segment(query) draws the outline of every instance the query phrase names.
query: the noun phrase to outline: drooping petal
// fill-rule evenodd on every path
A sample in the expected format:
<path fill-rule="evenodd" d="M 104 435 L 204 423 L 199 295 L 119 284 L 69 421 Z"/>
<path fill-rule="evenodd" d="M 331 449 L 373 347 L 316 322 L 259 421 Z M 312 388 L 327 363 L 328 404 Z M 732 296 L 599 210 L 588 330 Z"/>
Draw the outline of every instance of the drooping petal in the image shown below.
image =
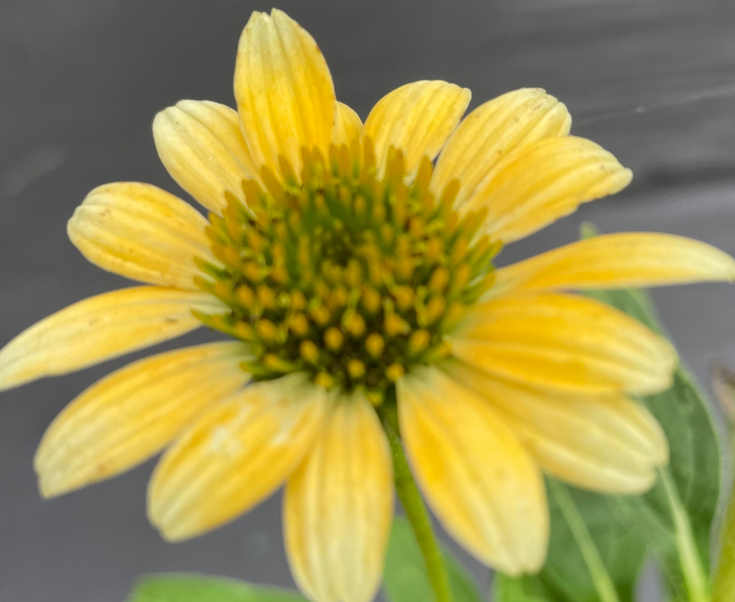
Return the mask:
<path fill-rule="evenodd" d="M 321 602 L 368 602 L 372 600 L 380 582 L 393 511 L 391 458 L 384 432 L 373 408 L 363 395 L 356 394 L 352 398 L 337 402 L 330 413 L 325 431 L 302 465 L 288 481 L 284 502 L 284 523 L 287 551 L 294 576 L 301 589 L 312 599 Z"/>
<path fill-rule="evenodd" d="M 150 520 L 168 540 L 183 540 L 215 528 L 237 517 L 275 491 L 300 463 L 322 429 L 326 398 L 323 388 L 312 385 L 300 374 L 251 386 L 208 411 L 169 448 L 156 468 L 149 487 L 148 502 Z"/>
<path fill-rule="evenodd" d="M 509 243 L 529 235 L 576 210 L 579 205 L 620 191 L 630 183 L 633 173 L 621 165 L 613 155 L 591 141 L 575 137 L 562 137 L 542 140 L 522 147 L 507 156 L 490 179 L 479 185 L 473 195 L 462 206 L 463 211 L 487 209 L 488 213 L 482 228 L 493 239 Z"/>
<path fill-rule="evenodd" d="M 403 152 L 407 174 L 415 173 L 424 155 L 433 161 L 459 122 L 470 101 L 471 95 L 469 90 L 441 81 L 419 81 L 400 87 L 386 95 L 374 106 L 365 123 L 362 136 L 371 138 L 374 145 L 378 174 L 382 173 L 389 148 L 392 146 Z"/>
<path fill-rule="evenodd" d="M 455 178 L 460 181 L 460 189 L 454 205 L 459 207 L 474 195 L 481 182 L 492 175 L 499 162 L 508 154 L 518 148 L 542 139 L 561 137 L 568 135 L 571 125 L 571 118 L 564 104 L 540 89 L 519 89 L 505 94 L 485 103 L 474 110 L 462 121 L 448 141 L 439 158 L 431 182 L 431 189 L 438 194 Z"/>
<path fill-rule="evenodd" d="M 677 362 L 676 353 L 667 341 L 624 313 L 596 300 L 571 294 L 538 294 L 500 296 L 477 306 L 457 334 L 451 337 L 451 348 L 454 356 L 493 375 L 546 388 L 592 395 L 619 392 L 646 394 L 661 391 L 670 386 L 673 370 Z"/>
<path fill-rule="evenodd" d="M 538 467 L 510 429 L 488 403 L 435 368 L 420 371 L 398 381 L 398 400 L 400 428 L 415 475 L 432 508 L 450 534 L 479 559 L 486 564 L 511 575 L 539 570 L 545 559 L 548 537 L 548 512 L 543 481 Z"/>
<path fill-rule="evenodd" d="M 243 32 L 238 47 L 234 84 L 234 90 L 244 138 L 256 165 L 269 167 L 276 174 L 280 173 L 278 158 L 282 156 L 289 161 L 296 174 L 301 173 L 301 147 L 316 148 L 327 158 L 336 118 L 337 106 L 332 79 L 325 60 L 315 41 L 302 27 L 281 11 L 274 9 L 270 15 L 254 11 Z"/>
<path fill-rule="evenodd" d="M 242 135 L 237 112 L 227 106 L 208 101 L 183 100 L 157 114 L 153 124 L 153 136 L 160 159 L 174 180 L 195 199 L 209 210 L 219 214 L 226 205 L 225 190 L 245 203 L 242 181 L 246 179 L 259 179 L 258 172 Z"/>
<path fill-rule="evenodd" d="M 709 244 L 683 237 L 660 233 L 619 233 L 598 236 L 573 243 L 498 270 L 490 295 L 513 291 L 639 287 L 692 283 L 700 281 L 732 281 L 735 277 L 735 259 Z"/>
<path fill-rule="evenodd" d="M 622 494 L 641 493 L 649 489 L 656 479 L 656 468 L 668 461 L 668 446 L 665 435 L 653 416 L 640 404 L 619 395 L 599 397 L 558 396 L 474 370 L 459 362 L 450 362 L 444 368 L 449 374 L 492 404 L 519 436 L 545 471 L 577 486 L 602 492 Z"/>
<path fill-rule="evenodd" d="M 46 432 L 35 457 L 35 469 L 39 476 L 41 493 L 47 497 L 58 495 L 119 474 L 138 464 L 162 449 L 203 410 L 239 389 L 250 379 L 239 366 L 240 362 L 248 358 L 246 346 L 237 342 L 219 342 L 161 354 L 136 362 L 104 378 L 77 397 L 54 421 Z"/>
<path fill-rule="evenodd" d="M 70 240 L 89 261 L 106 270 L 137 281 L 197 291 L 193 278 L 200 273 L 194 262 L 194 257 L 212 258 L 205 230 L 208 221 L 192 207 L 180 199 L 152 185 L 120 182 L 101 186 L 91 191 L 69 221 L 67 229 Z"/>
<path fill-rule="evenodd" d="M 214 298 L 209 295 L 164 288 L 145 286 L 119 290 L 82 300 L 40 321 L 17 336 L 0 351 L 0 390 L 8 389 L 42 377 L 67 373 L 140 349 L 174 338 L 201 326 L 201 322 L 192 315 L 192 309 L 211 310 Z"/>
<path fill-rule="evenodd" d="M 333 143 L 337 145 L 345 144 L 351 146 L 358 142 L 362 129 L 362 121 L 355 111 L 345 104 L 338 102 L 337 117 L 333 138 Z"/>

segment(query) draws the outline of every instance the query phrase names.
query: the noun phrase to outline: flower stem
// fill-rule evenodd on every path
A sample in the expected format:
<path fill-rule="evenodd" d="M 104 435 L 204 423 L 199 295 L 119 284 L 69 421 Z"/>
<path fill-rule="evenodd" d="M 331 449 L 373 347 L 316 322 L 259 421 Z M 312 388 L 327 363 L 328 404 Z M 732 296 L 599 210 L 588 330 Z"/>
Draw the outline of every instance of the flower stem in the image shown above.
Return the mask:
<path fill-rule="evenodd" d="M 427 508 L 423 501 L 410 469 L 398 432 L 398 426 L 395 408 L 381 408 L 380 415 L 391 449 L 393 460 L 395 487 L 407 518 L 413 530 L 426 565 L 427 573 L 437 602 L 452 602 L 452 596 L 442 554 L 431 521 Z"/>

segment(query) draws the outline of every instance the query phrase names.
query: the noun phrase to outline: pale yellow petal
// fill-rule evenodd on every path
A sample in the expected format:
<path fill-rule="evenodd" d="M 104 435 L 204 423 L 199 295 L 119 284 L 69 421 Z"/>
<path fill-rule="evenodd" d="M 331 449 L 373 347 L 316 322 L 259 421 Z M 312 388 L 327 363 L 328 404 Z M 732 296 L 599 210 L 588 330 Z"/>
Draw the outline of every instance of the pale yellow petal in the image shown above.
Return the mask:
<path fill-rule="evenodd" d="M 401 432 L 414 473 L 432 508 L 448 532 L 481 561 L 490 566 L 511 575 L 540 570 L 546 556 L 548 536 L 548 511 L 543 481 L 538 467 L 510 429 L 488 403 L 438 370 L 433 368 L 418 371 L 398 381 L 398 405 Z"/>
<path fill-rule="evenodd" d="M 355 111 L 348 106 L 342 103 L 338 103 L 337 116 L 333 138 L 333 143 L 337 145 L 345 144 L 351 147 L 355 145 L 359 140 L 363 126 L 360 118 Z"/>
<path fill-rule="evenodd" d="M 170 447 L 156 468 L 148 492 L 149 518 L 168 540 L 182 540 L 201 534 L 237 517 L 275 491 L 302 461 L 323 426 L 326 398 L 323 388 L 309 384 L 303 375 L 298 374 L 250 386 L 207 412 Z"/>
<path fill-rule="evenodd" d="M 153 124 L 154 139 L 160 159 L 174 180 L 195 199 L 209 210 L 219 214 L 226 205 L 225 191 L 229 192 L 245 204 L 242 182 L 247 179 L 259 179 L 258 170 L 251 157 L 241 132 L 238 113 L 227 106 L 207 101 L 183 100 L 157 114 Z"/>
<path fill-rule="evenodd" d="M 508 154 L 518 148 L 538 140 L 567 136 L 571 126 L 571 118 L 564 104 L 540 89 L 519 89 L 505 94 L 485 103 L 474 110 L 462 121 L 448 141 L 437 162 L 431 184 L 432 190 L 438 194 L 454 179 L 459 179 L 460 189 L 455 201 L 457 207 L 462 205 L 475 194 L 477 188 L 486 178 L 491 177 L 499 162 Z"/>
<path fill-rule="evenodd" d="M 641 493 L 649 489 L 656 480 L 656 468 L 668 461 L 668 446 L 665 435 L 653 416 L 640 404 L 619 395 L 600 397 L 584 397 L 556 395 L 482 373 L 458 362 L 449 362 L 443 367 L 449 374 L 492 404 L 519 436 L 534 456 L 542 469 L 556 477 L 581 487 L 607 493 L 626 494 Z"/>
<path fill-rule="evenodd" d="M 535 294 L 502 296 L 477 306 L 456 335 L 451 336 L 452 353 L 457 357 L 491 374 L 550 389 L 571 391 L 580 394 L 602 394 L 623 391 L 636 394 L 648 394 L 666 389 L 671 383 L 672 373 L 677 361 L 675 352 L 667 341 L 624 313 L 596 300 L 571 294 Z"/>
<path fill-rule="evenodd" d="M 481 229 L 493 239 L 509 243 L 529 235 L 576 210 L 579 205 L 620 191 L 630 183 L 633 173 L 621 165 L 613 155 L 591 141 L 575 137 L 563 137 L 543 140 L 524 146 L 507 156 L 492 177 L 479 186 L 462 207 L 462 211 L 485 209 L 489 212 Z"/>
<path fill-rule="evenodd" d="M 253 13 L 240 38 L 235 71 L 234 90 L 244 138 L 256 165 L 269 167 L 276 174 L 280 173 L 278 158 L 282 156 L 289 161 L 296 174 L 301 173 L 301 148 L 317 148 L 327 157 L 336 119 L 337 105 L 331 76 L 325 60 L 314 39 L 297 23 L 281 11 L 274 9 L 270 15 L 258 12 Z"/>
<path fill-rule="evenodd" d="M 420 161 L 425 156 L 433 161 L 459 122 L 470 101 L 471 95 L 469 90 L 441 81 L 419 81 L 399 87 L 385 96 L 377 103 L 368 116 L 363 129 L 363 137 L 368 137 L 373 141 L 377 165 L 378 173 L 382 173 L 389 148 L 392 146 L 403 152 L 407 174 L 414 174 L 418 168 Z"/>
<path fill-rule="evenodd" d="M 211 252 L 205 231 L 208 221 L 192 207 L 180 199 L 152 185 L 120 182 L 101 186 L 91 191 L 69 221 L 67 229 L 70 240 L 89 261 L 106 270 L 134 280 L 184 289 L 197 290 L 193 280 L 200 272 L 194 261 L 195 256 L 211 260 Z"/>
<path fill-rule="evenodd" d="M 303 464 L 288 481 L 284 502 L 284 524 L 287 553 L 296 582 L 311 599 L 321 602 L 371 602 L 380 583 L 393 511 L 391 457 L 386 438 L 374 409 L 363 395 L 357 394 L 350 398 L 337 401 L 330 413 L 325 430 Z"/>
<path fill-rule="evenodd" d="M 735 277 L 735 259 L 709 244 L 683 237 L 660 233 L 620 233 L 597 236 L 564 246 L 498 270 L 490 295 L 500 294 L 506 291 L 564 289 L 583 289 L 629 287 L 645 287 L 689 283 L 701 281 L 733 281 Z"/>
<path fill-rule="evenodd" d="M 58 495 L 119 474 L 147 459 L 168 444 L 206 408 L 242 387 L 250 378 L 239 366 L 240 362 L 249 358 L 246 345 L 236 342 L 219 342 L 165 353 L 133 363 L 103 379 L 78 396 L 53 422 L 43 437 L 35 458 L 35 465 L 41 491 L 45 497 Z"/>
<path fill-rule="evenodd" d="M 17 336 L 0 351 L 0 390 L 8 389 L 42 377 L 67 373 L 179 336 L 202 325 L 192 314 L 192 309 L 212 310 L 216 302 L 210 295 L 146 286 L 119 290 L 82 300 L 40 321 Z"/>

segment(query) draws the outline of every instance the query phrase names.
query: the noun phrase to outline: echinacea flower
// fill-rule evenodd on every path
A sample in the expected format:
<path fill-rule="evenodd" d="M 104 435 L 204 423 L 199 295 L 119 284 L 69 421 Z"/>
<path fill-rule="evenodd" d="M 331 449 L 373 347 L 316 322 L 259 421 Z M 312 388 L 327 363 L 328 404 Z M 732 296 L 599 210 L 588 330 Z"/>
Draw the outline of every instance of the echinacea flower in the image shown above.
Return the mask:
<path fill-rule="evenodd" d="M 153 129 L 159 156 L 174 179 L 209 212 L 209 218 L 175 196 L 145 183 L 112 183 L 92 190 L 67 225 L 70 239 L 86 258 L 104 269 L 146 284 L 85 299 L 31 326 L 0 351 L 0 388 L 7 389 L 44 376 L 67 373 L 181 335 L 205 324 L 233 339 L 167 352 L 131 364 L 87 389 L 63 411 L 46 432 L 35 459 L 42 494 L 55 496 L 120 473 L 165 449 L 150 483 L 149 518 L 170 541 L 193 537 L 235 518 L 285 484 L 285 544 L 296 581 L 313 600 L 363 602 L 372 598 L 379 582 L 393 510 L 392 460 L 378 413 L 386 405 L 396 403 L 401 436 L 420 487 L 446 530 L 482 562 L 511 574 L 539 570 L 547 553 L 548 515 L 542 472 L 591 490 L 618 493 L 643 492 L 654 483 L 656 467 L 667 461 L 667 441 L 655 419 L 629 396 L 667 389 L 677 360 L 669 343 L 623 313 L 570 290 L 733 280 L 735 260 L 709 245 L 681 237 L 652 233 L 609 234 L 574 243 L 499 270 L 491 262 L 501 248 L 573 212 L 581 204 L 622 190 L 632 177 L 612 155 L 590 141 L 568 135 L 571 121 L 565 106 L 540 89 L 521 89 L 484 103 L 462 120 L 471 92 L 438 80 L 403 85 L 380 100 L 363 125 L 356 113 L 336 100 L 330 72 L 313 38 L 280 10 L 270 14 L 254 13 L 240 39 L 234 82 L 237 111 L 213 102 L 183 101 L 157 115 Z"/>

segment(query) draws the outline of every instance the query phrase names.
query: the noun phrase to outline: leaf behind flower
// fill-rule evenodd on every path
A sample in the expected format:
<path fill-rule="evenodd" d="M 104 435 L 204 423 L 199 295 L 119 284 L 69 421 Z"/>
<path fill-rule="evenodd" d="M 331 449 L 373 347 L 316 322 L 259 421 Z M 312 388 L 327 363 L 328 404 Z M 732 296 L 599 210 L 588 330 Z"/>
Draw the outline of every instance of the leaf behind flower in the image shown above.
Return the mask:
<path fill-rule="evenodd" d="M 128 602 L 306 602 L 305 598 L 295 592 L 287 590 L 251 584 L 230 579 L 191 574 L 164 574 L 147 576 L 138 581 L 130 597 Z"/>
<path fill-rule="evenodd" d="M 709 598 L 709 572 L 713 522 L 717 511 L 720 491 L 720 446 L 706 398 L 687 371 L 681 365 L 675 372 L 672 386 L 669 390 L 639 399 L 656 418 L 666 433 L 670 449 L 670 464 L 660 469 L 656 485 L 646 494 L 634 496 L 606 496 L 583 491 L 550 480 L 551 536 L 548 562 L 538 575 L 514 579 L 501 575 L 496 576 L 495 588 L 496 602 L 628 602 L 633 599 L 635 583 L 647 557 L 652 555 L 659 562 L 673 599 L 706 602 Z M 622 310 L 665 337 L 650 297 L 644 291 L 632 290 L 588 291 L 588 295 Z M 583 237 L 595 236 L 596 232 L 592 226 L 583 226 Z M 573 521 L 575 514 L 581 521 L 582 528 L 574 528 Z"/>
<path fill-rule="evenodd" d="M 420 602 L 433 600 L 434 596 L 421 553 L 410 525 L 404 517 L 395 517 L 386 559 L 383 587 L 386 599 L 390 602 Z M 445 548 L 443 552 L 454 602 L 483 602 L 480 594 L 474 579 L 450 551 Z"/>

